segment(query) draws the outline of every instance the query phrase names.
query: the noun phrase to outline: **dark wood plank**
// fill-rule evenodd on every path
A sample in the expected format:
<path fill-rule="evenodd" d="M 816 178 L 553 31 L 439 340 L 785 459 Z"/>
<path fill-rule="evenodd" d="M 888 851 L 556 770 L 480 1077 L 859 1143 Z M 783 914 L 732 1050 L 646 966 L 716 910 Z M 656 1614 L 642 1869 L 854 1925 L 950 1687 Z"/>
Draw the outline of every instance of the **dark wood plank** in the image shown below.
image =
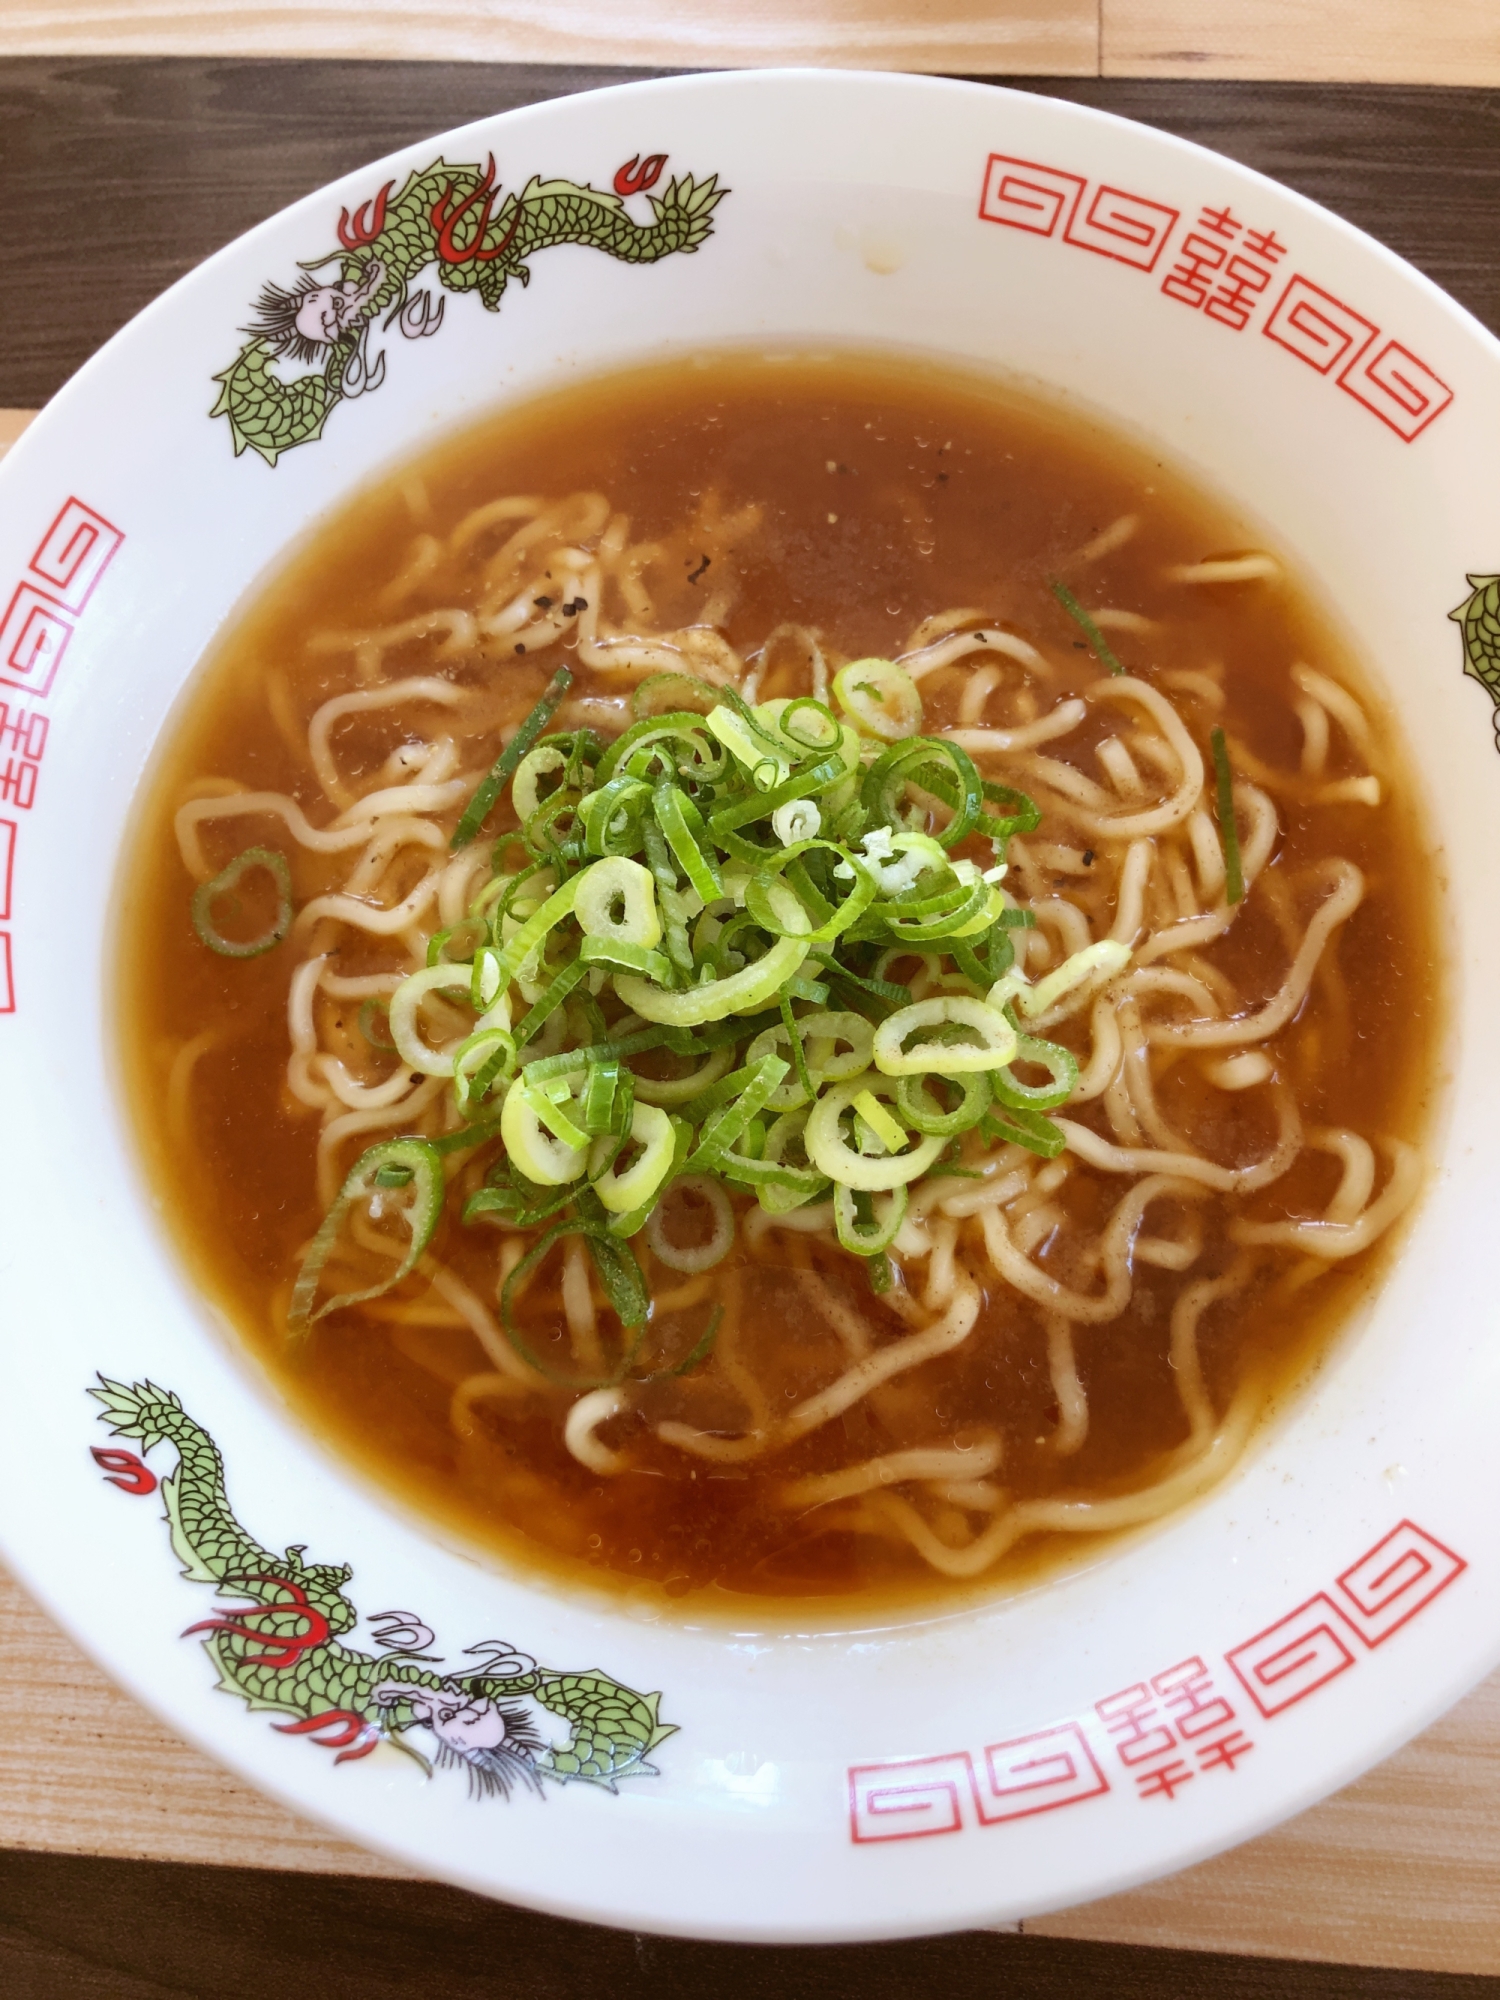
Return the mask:
<path fill-rule="evenodd" d="M 118 326 L 204 256 L 288 202 L 387 150 L 471 118 L 638 75 L 602 68 L 206 59 L 34 58 L 0 62 L 0 268 L 7 273 L 3 339 L 0 343 L 0 405 L 32 406 L 45 400 Z M 1027 80 L 1019 84 L 1130 116 L 1217 148 L 1300 189 L 1378 236 L 1435 278 L 1495 330 L 1500 320 L 1500 91 L 1208 82 Z"/>
<path fill-rule="evenodd" d="M 8 2000 L 160 2000 L 188 1994 L 210 2000 L 266 2000 L 273 1995 L 315 1994 L 318 2000 L 512 2000 L 705 2000 L 1000 2000 L 1411 2000 L 1497 2000 L 1500 1979 L 1256 1960 L 984 1934 L 889 1945 L 791 1949 L 700 1944 L 610 1932 L 519 1911 L 439 1886 L 11 1853 L 0 1854 L 0 1990 Z"/>

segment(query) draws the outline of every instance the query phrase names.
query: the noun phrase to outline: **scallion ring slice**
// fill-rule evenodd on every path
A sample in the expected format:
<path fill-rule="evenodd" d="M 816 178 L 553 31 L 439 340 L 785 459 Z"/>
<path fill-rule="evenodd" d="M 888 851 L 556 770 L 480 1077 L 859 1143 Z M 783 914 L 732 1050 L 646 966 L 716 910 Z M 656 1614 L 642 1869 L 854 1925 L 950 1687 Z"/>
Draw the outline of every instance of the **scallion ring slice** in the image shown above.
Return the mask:
<path fill-rule="evenodd" d="M 897 1083 L 896 1102 L 901 1116 L 907 1125 L 924 1135 L 950 1139 L 971 1129 L 982 1119 L 992 1104 L 992 1078 L 1001 1072 L 977 1071 L 938 1080 L 951 1082 L 960 1092 L 959 1102 L 952 1110 L 944 1111 L 929 1088 L 927 1077 L 920 1075 L 902 1076 Z"/>
<path fill-rule="evenodd" d="M 291 1336 L 305 1336 L 313 1323 L 334 1311 L 382 1296 L 410 1274 L 428 1247 L 443 1211 L 446 1187 L 441 1158 L 432 1145 L 418 1138 L 382 1142 L 368 1149 L 355 1164 L 308 1249 L 292 1290 L 287 1323 Z M 313 1310 L 319 1279 L 351 1207 L 360 1199 L 378 1197 L 383 1203 L 398 1190 L 411 1190 L 402 1207 L 411 1233 L 406 1253 L 385 1280 L 371 1287 L 335 1296 Z"/>
<path fill-rule="evenodd" d="M 947 1143 L 940 1137 L 926 1135 L 905 1152 L 875 1156 L 858 1153 L 843 1133 L 842 1120 L 865 1089 L 889 1102 L 895 1095 L 896 1084 L 872 1072 L 824 1091 L 810 1112 L 802 1137 L 811 1166 L 838 1185 L 875 1192 L 910 1183 L 928 1171 Z"/>
<path fill-rule="evenodd" d="M 921 729 L 923 714 L 921 695 L 908 674 L 891 660 L 880 658 L 865 658 L 848 664 L 834 677 L 833 693 L 842 708 L 861 733 L 889 742 L 911 737 Z"/>
<path fill-rule="evenodd" d="M 392 1038 L 405 1066 L 421 1074 L 451 1078 L 454 1073 L 454 1052 L 433 1050 L 421 1036 L 417 1023 L 420 1006 L 430 991 L 470 992 L 472 979 L 469 965 L 438 964 L 408 975 L 390 998 L 389 1020 Z M 482 1025 L 509 1026 L 508 1014 L 502 998 L 490 1012 L 495 1018 Z"/>
<path fill-rule="evenodd" d="M 659 944 L 663 935 L 651 871 L 627 856 L 613 855 L 597 861 L 577 878 L 573 912 L 586 935 L 651 950 Z"/>
<path fill-rule="evenodd" d="M 1071 1051 L 1057 1043 L 1023 1034 L 1018 1037 L 1017 1050 L 1009 1065 L 992 1073 L 991 1080 L 994 1097 L 1000 1104 L 1013 1109 L 1029 1109 L 1042 1112 L 1057 1108 L 1066 1103 L 1077 1083 L 1078 1063 Z M 1018 1062 L 1032 1064 L 1048 1070 L 1051 1081 L 1045 1086 L 1029 1086 L 1014 1076 L 1012 1066 Z"/>
<path fill-rule="evenodd" d="M 700 1066 L 685 1076 L 666 1079 L 644 1077 L 633 1071 L 635 1095 L 646 1103 L 675 1107 L 687 1103 L 698 1096 L 733 1068 L 735 1057 L 733 1044 L 708 1052 Z"/>
<path fill-rule="evenodd" d="M 784 983 L 795 974 L 806 956 L 807 946 L 803 937 L 790 936 L 779 939 L 759 960 L 736 973 L 681 992 L 670 992 L 627 973 L 615 977 L 615 990 L 622 1003 L 645 1019 L 671 1026 L 689 1027 L 735 1015 L 754 1014 L 775 1000 Z"/>
<path fill-rule="evenodd" d="M 982 1122 L 983 1129 L 988 1135 L 1005 1143 L 1017 1144 L 1047 1159 L 1056 1158 L 1066 1148 L 1066 1136 L 1059 1127 L 1041 1113 L 1031 1109 L 996 1105 Z"/>
<path fill-rule="evenodd" d="M 540 788 L 542 780 L 559 772 L 566 773 L 570 761 L 565 751 L 554 742 L 542 741 L 519 761 L 512 783 L 512 802 L 518 818 L 523 826 L 560 787 L 553 786 L 544 796 Z"/>
<path fill-rule="evenodd" d="M 559 1138 L 542 1118 L 544 1106 L 555 1124 L 560 1108 L 520 1081 L 509 1088 L 501 1117 L 501 1137 L 510 1159 L 528 1179 L 544 1187 L 558 1187 L 579 1179 L 587 1168 L 589 1149 L 587 1134 L 579 1134 L 584 1143 L 575 1146 Z"/>
<path fill-rule="evenodd" d="M 698 1273 L 715 1267 L 729 1254 L 735 1239 L 735 1220 L 730 1201 L 718 1181 L 707 1175 L 685 1175 L 674 1181 L 670 1193 L 654 1207 L 645 1226 L 647 1242 L 656 1258 L 670 1269 L 686 1273 Z M 709 1208 L 713 1224 L 709 1237 L 700 1244 L 682 1245 L 672 1239 L 671 1228 L 676 1219 L 671 1210 L 685 1199 L 695 1197 Z"/>
<path fill-rule="evenodd" d="M 873 1056 L 877 1068 L 889 1077 L 934 1072 L 947 1076 L 1004 1067 L 1016 1055 L 1018 1033 L 998 1008 L 965 995 L 949 994 L 914 1003 L 890 1015 L 874 1033 Z M 906 1043 L 911 1034 L 953 1026 L 970 1031 L 976 1039 L 965 1043 L 926 1041 L 907 1048 Z"/>
<path fill-rule="evenodd" d="M 1211 732 L 1210 740 L 1215 774 L 1216 802 L 1226 869 L 1225 901 L 1232 906 L 1244 899 L 1245 891 L 1241 852 L 1233 800 L 1233 780 L 1224 730 L 1216 726 Z"/>
<path fill-rule="evenodd" d="M 830 1185 L 828 1178 L 807 1162 L 804 1137 L 809 1108 L 804 1107 L 784 1113 L 772 1122 L 767 1131 L 761 1165 L 783 1170 L 776 1176 L 766 1175 L 756 1183 L 757 1198 L 762 1209 L 773 1214 L 786 1213 L 825 1193 Z"/>
<path fill-rule="evenodd" d="M 1130 947 L 1115 939 L 1105 938 L 1079 950 L 1034 985 L 1029 984 L 1020 973 L 1008 972 L 998 981 L 987 996 L 987 1004 L 993 1008 L 1013 1003 L 1020 1013 L 1032 1019 L 1038 1018 L 1071 993 L 1101 974 L 1111 978 L 1119 973 L 1130 960 Z"/>
<path fill-rule="evenodd" d="M 212 879 L 196 888 L 191 900 L 191 919 L 200 940 L 217 954 L 244 960 L 268 952 L 285 938 L 291 926 L 293 914 L 292 887 L 288 862 L 279 851 L 256 845 L 243 851 Z M 226 938 L 213 923 L 212 906 L 219 897 L 235 889 L 245 873 L 258 868 L 269 873 L 276 887 L 276 913 L 267 929 L 254 938 L 243 942 Z"/>
<path fill-rule="evenodd" d="M 635 1104 L 629 1132 L 629 1142 L 642 1148 L 639 1158 L 622 1173 L 617 1170 L 617 1163 L 603 1165 L 610 1155 L 608 1138 L 596 1140 L 589 1157 L 593 1190 L 604 1207 L 613 1214 L 623 1214 L 646 1205 L 655 1197 L 671 1171 L 675 1152 L 675 1132 L 666 1110 L 643 1102 Z"/>
<path fill-rule="evenodd" d="M 359 1032 L 372 1048 L 393 1053 L 397 1047 L 388 1032 L 389 1009 L 386 1001 L 377 997 L 373 997 L 364 1001 L 359 1009 L 358 1024 Z"/>
<path fill-rule="evenodd" d="M 463 1041 L 453 1053 L 454 1094 L 460 1110 L 467 1116 L 477 1109 L 495 1088 L 509 1080 L 514 1071 L 517 1058 L 516 1038 L 503 1028 L 490 1027 L 478 1030 Z"/>
<path fill-rule="evenodd" d="M 901 1185 L 878 1196 L 843 1186 L 835 1187 L 833 1199 L 835 1227 L 840 1245 L 854 1254 L 868 1257 L 882 1253 L 889 1247 L 905 1219 L 909 1199 L 907 1186 Z M 868 1207 L 868 1215 L 860 1213 Z"/>
<path fill-rule="evenodd" d="M 664 712 L 690 707 L 705 715 L 720 701 L 720 692 L 714 685 L 680 671 L 666 670 L 650 674 L 636 686 L 630 698 L 631 715 L 636 721 L 652 719 Z"/>
<path fill-rule="evenodd" d="M 641 1345 L 651 1304 L 640 1268 L 628 1246 L 610 1235 L 605 1225 L 596 1221 L 562 1221 L 550 1227 L 508 1275 L 501 1288 L 499 1303 L 502 1330 L 518 1355 L 548 1381 L 577 1390 L 610 1386 L 622 1380 Z M 527 1282 L 559 1241 L 572 1235 L 583 1238 L 611 1305 L 630 1340 L 615 1367 L 607 1373 L 584 1378 L 560 1373 L 533 1349 L 515 1320 L 515 1300 Z"/>

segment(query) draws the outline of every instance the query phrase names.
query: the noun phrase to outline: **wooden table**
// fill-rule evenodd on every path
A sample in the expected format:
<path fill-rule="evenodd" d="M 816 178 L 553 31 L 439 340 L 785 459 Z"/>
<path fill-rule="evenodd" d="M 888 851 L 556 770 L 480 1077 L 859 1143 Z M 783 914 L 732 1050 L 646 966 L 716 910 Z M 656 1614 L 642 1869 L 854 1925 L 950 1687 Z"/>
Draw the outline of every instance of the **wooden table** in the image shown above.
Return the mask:
<path fill-rule="evenodd" d="M 993 1935 L 821 1952 L 702 1946 L 619 1936 L 529 1915 L 408 1878 L 268 1803 L 183 1744 L 121 1694 L 0 1575 L 0 1995 L 138 2000 L 169 1994 L 264 1996 L 310 1985 L 323 1996 L 616 1995 L 733 1992 L 819 1996 L 937 1993 L 1167 1995 L 1500 1995 L 1500 1929 L 1500 1676 L 1367 1779 L 1271 1835 L 1162 1884 Z M 264 214 L 389 148 L 495 109 L 620 79 L 618 69 L 430 60 L 436 54 L 568 55 L 567 36 L 536 29 L 537 6 L 491 7 L 510 43 L 439 7 L 415 62 L 411 13 L 382 3 L 148 14 L 126 1 L 0 3 L 0 449 L 95 346 L 174 277 Z M 1172 0 L 1032 1 L 1026 17 L 1047 30 L 1023 49 L 1014 30 L 1026 9 L 914 3 L 878 46 L 907 67 L 991 68 L 1002 43 L 1019 67 L 1075 76 L 1034 85 L 1199 139 L 1291 183 L 1384 238 L 1500 329 L 1500 90 L 1202 81 L 1275 69 L 1267 38 L 1247 35 L 1250 0 L 1172 20 Z M 1331 55 L 1327 23 L 1350 25 L 1354 11 L 1326 3 L 1261 9 L 1280 25 L 1282 75 L 1477 77 L 1500 85 L 1500 36 L 1489 0 L 1387 9 L 1363 44 L 1349 31 Z M 627 48 L 654 62 L 771 58 L 780 0 L 721 14 L 667 0 L 633 11 Z M 872 0 L 803 5 L 791 52 L 827 56 L 850 23 L 886 13 Z M 269 60 L 266 48 L 336 53 L 341 59 Z M 1174 34 L 1184 80 L 1162 80 Z M 1407 28 L 1431 25 L 1420 52 Z"/>

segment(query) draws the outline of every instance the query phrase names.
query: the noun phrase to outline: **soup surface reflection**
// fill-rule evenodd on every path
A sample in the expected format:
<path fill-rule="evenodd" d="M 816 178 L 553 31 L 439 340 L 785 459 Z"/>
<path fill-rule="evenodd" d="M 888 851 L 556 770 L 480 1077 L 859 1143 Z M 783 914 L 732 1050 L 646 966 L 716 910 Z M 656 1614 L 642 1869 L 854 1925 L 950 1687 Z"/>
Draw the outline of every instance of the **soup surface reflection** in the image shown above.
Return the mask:
<path fill-rule="evenodd" d="M 1013 1582 L 1207 1491 L 1356 1308 L 1417 1185 L 1436 1037 L 1431 857 L 1380 707 L 1285 562 L 1172 469 L 1077 416 L 961 376 L 868 357 L 771 361 L 746 354 L 593 382 L 482 425 L 349 504 L 257 595 L 202 670 L 151 780 L 124 883 L 123 1034 L 135 1118 L 160 1201 L 196 1277 L 314 1427 L 401 1495 L 512 1561 L 742 1613 L 748 1599 L 889 1603 Z M 652 1041 L 646 989 L 683 994 L 758 966 L 788 926 L 806 931 L 869 873 L 875 909 L 729 1017 Z M 741 824 L 759 863 L 713 843 L 715 800 L 793 779 L 821 754 L 787 741 L 761 764 L 712 730 L 805 696 L 804 732 L 855 745 L 778 813 Z M 498 999 L 484 984 L 525 922 L 573 873 L 631 842 L 656 938 L 616 898 L 593 933 L 562 917 Z M 916 1107 L 951 1123 L 903 1194 L 852 1188 L 820 1166 L 793 1038 L 818 1096 L 865 1078 L 831 1128 L 853 1175 L 917 1152 Z M 611 799 L 593 850 L 583 830 L 615 737 L 663 710 L 686 715 L 672 749 Z M 467 845 L 453 842 L 481 779 L 550 687 L 557 757 L 529 758 Z M 873 767 L 894 741 L 949 740 L 988 783 L 982 822 L 945 846 L 960 796 L 938 762 Z M 910 1049 L 942 1045 L 918 1097 L 870 1061 L 882 1020 L 928 1001 Z M 699 895 L 656 793 L 663 784 L 703 807 L 686 838 L 721 874 L 723 901 Z M 617 1192 L 672 1120 L 668 1162 L 630 1215 Z M 781 1079 L 728 1143 L 712 1118 L 771 1074 Z M 1004 1069 L 961 1068 L 986 1033 L 1013 1037 Z M 806 920 L 768 915 L 766 882 L 797 884 Z M 529 1151 L 515 1152 L 498 1121 L 524 1088 Z M 643 1325 L 620 1303 L 638 1278 L 653 1302 Z"/>

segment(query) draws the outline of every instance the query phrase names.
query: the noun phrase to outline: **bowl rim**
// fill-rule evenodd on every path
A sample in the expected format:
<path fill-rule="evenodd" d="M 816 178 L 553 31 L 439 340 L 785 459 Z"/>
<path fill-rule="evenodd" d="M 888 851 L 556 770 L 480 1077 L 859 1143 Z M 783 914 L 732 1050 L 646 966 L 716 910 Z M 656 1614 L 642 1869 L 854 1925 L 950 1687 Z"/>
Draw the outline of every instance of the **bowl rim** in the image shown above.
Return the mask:
<path fill-rule="evenodd" d="M 884 92 L 897 99 L 948 101 L 959 91 L 998 112 L 1009 99 L 1077 123 L 1075 129 L 1124 127 L 1181 158 L 1230 168 L 1234 179 L 1274 193 L 1278 204 L 1290 203 L 1322 232 L 1334 230 L 1365 259 L 1374 257 L 1408 289 L 1413 285 L 1479 345 L 1490 363 L 1500 357 L 1500 344 L 1462 307 L 1391 251 L 1299 194 L 1193 143 L 1063 99 L 986 84 L 870 73 L 772 69 L 633 81 L 586 94 L 589 104 L 637 102 L 644 92 L 672 96 L 739 95 L 751 82 L 847 94 L 856 102 Z M 90 359 L 8 456 L 0 486 L 15 485 L 68 421 L 84 390 L 109 373 L 133 344 L 184 308 L 209 274 L 250 269 L 249 252 L 277 239 L 293 218 L 308 217 L 339 195 L 350 197 L 384 165 L 412 163 L 416 154 L 549 118 L 570 99 L 554 99 L 484 119 L 403 148 L 320 189 L 263 222 L 178 281 Z M 1283 1786 L 1276 1803 L 1220 1832 L 1208 1831 L 1185 1844 L 1171 1867 L 1185 1866 L 1274 1824 L 1369 1766 L 1437 1714 L 1468 1684 L 1500 1658 L 1499 1620 L 1486 1646 L 1471 1651 L 1429 1697 L 1390 1715 L 1300 1789 Z M 176 1730 L 299 1812 L 322 1818 L 333 1830 L 408 1862 L 412 1852 L 378 1833 L 354 1832 L 330 1791 L 326 1808 L 227 1741 L 233 1733 L 212 1726 L 220 1711 L 208 1711 L 209 1726 L 115 1660 L 100 1661 Z M 6 1557 L 55 1618 L 96 1658 L 101 1658 L 97 1629 L 79 1610 L 76 1592 L 58 1587 L 33 1554 L 24 1524 L 14 1533 L 8 1521 L 3 1528 Z M 907 1935 L 914 1929 L 909 1910 L 893 1909 L 885 1919 L 868 1907 L 851 1921 L 798 1930 L 772 1919 L 762 1927 L 740 1930 L 670 1925 L 685 1935 L 817 1941 Z M 1113 1870 L 1096 1868 L 1087 1883 L 1089 1897 L 1107 1894 L 1163 1872 L 1159 1862 L 1149 1858 L 1121 1860 Z M 605 1914 L 585 1895 L 546 1900 L 527 1890 L 520 1900 L 587 1921 L 629 1923 L 629 1914 Z M 994 1905 L 981 1896 L 958 1915 L 945 1915 L 937 1927 L 947 1929 L 993 1917 Z M 498 1894 L 492 1873 L 476 1869 L 465 1885 Z M 451 1864 L 441 1863 L 439 1872 L 456 1877 Z"/>

